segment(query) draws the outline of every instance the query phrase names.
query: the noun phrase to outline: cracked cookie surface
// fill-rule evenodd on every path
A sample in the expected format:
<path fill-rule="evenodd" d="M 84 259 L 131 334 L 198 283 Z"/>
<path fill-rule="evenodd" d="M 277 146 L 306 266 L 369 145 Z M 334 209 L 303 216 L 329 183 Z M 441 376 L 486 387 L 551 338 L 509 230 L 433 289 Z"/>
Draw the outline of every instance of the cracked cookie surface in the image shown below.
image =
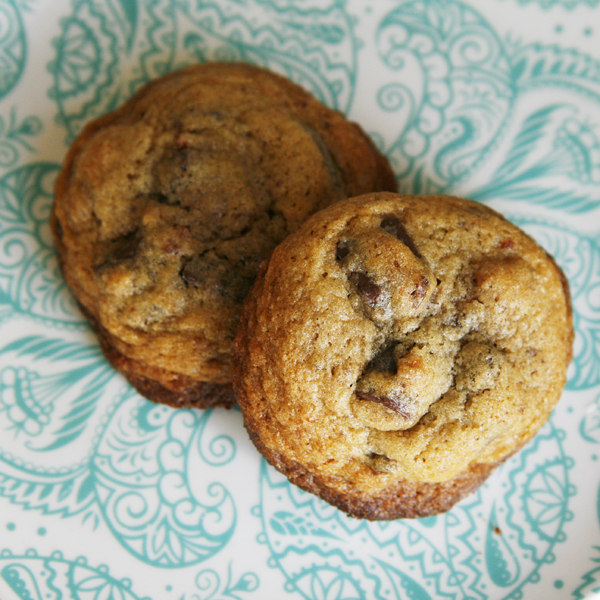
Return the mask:
<path fill-rule="evenodd" d="M 277 75 L 251 65 L 214 63 L 192 67 L 151 82 L 120 109 L 88 125 L 73 144 L 57 181 L 53 217 L 53 228 L 63 272 L 80 305 L 95 325 L 107 357 L 146 397 L 178 406 L 230 405 L 234 400 L 231 385 L 231 352 L 242 300 L 250 288 L 262 259 L 288 234 L 296 229 L 310 214 L 339 199 L 370 191 L 396 189 L 395 179 L 389 165 L 360 128 L 335 111 L 326 108 L 298 86 Z"/>
<path fill-rule="evenodd" d="M 382 193 L 341 201 L 313 216 L 271 254 L 246 301 L 236 343 L 235 388 L 248 431 L 260 451 L 292 481 L 356 516 L 377 519 L 423 516 L 446 510 L 488 476 L 492 469 L 525 444 L 545 422 L 561 394 L 571 356 L 572 320 L 567 282 L 556 264 L 532 239 L 493 210 L 468 200 L 441 196 L 413 197 Z"/>

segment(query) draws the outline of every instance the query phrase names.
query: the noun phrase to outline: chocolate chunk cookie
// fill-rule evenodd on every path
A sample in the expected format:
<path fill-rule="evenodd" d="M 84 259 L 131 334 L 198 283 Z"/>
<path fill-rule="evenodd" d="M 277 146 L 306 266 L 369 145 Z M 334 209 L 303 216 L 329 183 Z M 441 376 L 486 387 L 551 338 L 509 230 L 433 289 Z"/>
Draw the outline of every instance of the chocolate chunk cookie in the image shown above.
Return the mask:
<path fill-rule="evenodd" d="M 245 304 L 236 342 L 235 390 L 249 434 L 262 454 L 294 483 L 359 518 L 380 519 L 427 516 L 444 511 L 481 484 L 493 469 L 527 442 L 546 421 L 563 388 L 572 347 L 572 317 L 567 283 L 556 263 L 530 237 L 493 210 L 468 200 L 443 196 L 413 197 L 380 192 L 342 201 L 312 216 L 300 229 L 280 244 L 266 261 Z"/>
<path fill-rule="evenodd" d="M 72 145 L 57 181 L 52 223 L 59 255 L 67 282 L 96 329 L 107 356 L 141 393 L 153 400 L 179 406 L 207 407 L 232 404 L 231 369 L 232 344 L 243 301 L 265 256 L 312 213 L 337 200 L 365 192 L 397 189 L 390 166 L 361 129 L 338 113 L 323 106 L 300 87 L 273 73 L 250 65 L 217 63 L 195 66 L 153 81 L 118 110 L 89 124 Z"/>

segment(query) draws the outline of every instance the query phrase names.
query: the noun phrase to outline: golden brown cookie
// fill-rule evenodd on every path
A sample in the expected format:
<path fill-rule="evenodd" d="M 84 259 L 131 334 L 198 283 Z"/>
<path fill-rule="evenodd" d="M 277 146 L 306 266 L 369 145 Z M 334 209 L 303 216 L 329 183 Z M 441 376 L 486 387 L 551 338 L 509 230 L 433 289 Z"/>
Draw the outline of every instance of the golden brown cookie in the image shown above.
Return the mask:
<path fill-rule="evenodd" d="M 232 344 L 242 302 L 253 281 L 261 261 L 287 235 L 296 229 L 310 214 L 339 199 L 370 191 L 396 189 L 396 182 L 388 163 L 360 128 L 337 112 L 326 108 L 298 86 L 277 75 L 250 65 L 218 63 L 194 66 L 153 81 L 119 109 L 89 124 L 74 142 L 58 178 L 52 220 L 57 248 L 67 282 L 97 331 L 108 359 L 148 398 L 177 406 L 205 407 L 232 404 L 231 369 Z"/>
<path fill-rule="evenodd" d="M 490 208 L 467 200 L 443 196 L 413 197 L 381 192 L 341 201 L 312 216 L 300 229 L 281 243 L 265 263 L 245 304 L 237 336 L 234 385 L 248 432 L 261 453 L 293 482 L 357 517 L 381 519 L 425 516 L 444 511 L 481 484 L 494 468 L 526 443 L 545 422 L 563 390 L 572 346 L 572 319 L 567 282 L 554 261 L 530 237 Z"/>

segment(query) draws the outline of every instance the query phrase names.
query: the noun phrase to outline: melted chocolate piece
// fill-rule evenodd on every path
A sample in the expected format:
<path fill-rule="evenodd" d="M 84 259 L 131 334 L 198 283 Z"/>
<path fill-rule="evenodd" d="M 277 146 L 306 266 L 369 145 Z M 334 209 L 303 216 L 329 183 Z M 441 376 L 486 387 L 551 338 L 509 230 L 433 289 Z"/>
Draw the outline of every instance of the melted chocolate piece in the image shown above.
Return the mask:
<path fill-rule="evenodd" d="M 376 371 L 393 375 L 397 374 L 397 361 L 394 355 L 394 350 L 398 343 L 396 342 L 392 342 L 384 347 L 382 351 L 367 364 L 365 371 Z"/>
<path fill-rule="evenodd" d="M 391 459 L 384 455 L 373 452 L 369 452 L 366 456 L 367 456 L 368 463 L 371 469 L 379 473 L 384 473 L 388 471 L 390 467 L 390 463 L 395 462 L 391 460 Z"/>
<path fill-rule="evenodd" d="M 148 195 L 150 199 L 160 204 L 167 204 L 165 205 L 174 204 L 169 200 L 168 196 L 162 193 L 158 192 L 153 192 Z"/>
<path fill-rule="evenodd" d="M 337 261 L 341 261 L 348 256 L 350 251 L 348 245 L 346 241 L 340 241 L 336 246 L 336 259 Z"/>
<path fill-rule="evenodd" d="M 372 278 L 361 272 L 353 272 L 350 276 L 350 280 L 356 287 L 358 292 L 363 298 L 370 308 L 375 308 L 382 291 L 380 287 L 376 284 Z"/>
<path fill-rule="evenodd" d="M 405 401 L 399 397 L 394 398 L 378 395 L 372 390 L 367 391 L 356 391 L 355 394 L 360 400 L 379 403 L 395 412 L 405 419 L 409 419 L 411 416 Z"/>
<path fill-rule="evenodd" d="M 380 225 L 382 229 L 395 237 L 407 246 L 415 256 L 421 260 L 422 256 L 415 243 L 398 217 L 394 215 L 386 215 L 382 220 Z"/>
<path fill-rule="evenodd" d="M 97 268 L 102 268 L 106 266 L 114 266 L 128 260 L 133 259 L 136 255 L 140 245 L 141 239 L 138 233 L 138 229 L 131 232 L 112 241 L 111 245 L 112 247 L 108 255 L 108 258 Z"/>
<path fill-rule="evenodd" d="M 199 287 L 204 281 L 200 274 L 193 269 L 193 265 L 191 261 L 187 261 L 182 268 L 180 272 L 180 276 L 186 285 L 190 285 L 194 287 Z"/>

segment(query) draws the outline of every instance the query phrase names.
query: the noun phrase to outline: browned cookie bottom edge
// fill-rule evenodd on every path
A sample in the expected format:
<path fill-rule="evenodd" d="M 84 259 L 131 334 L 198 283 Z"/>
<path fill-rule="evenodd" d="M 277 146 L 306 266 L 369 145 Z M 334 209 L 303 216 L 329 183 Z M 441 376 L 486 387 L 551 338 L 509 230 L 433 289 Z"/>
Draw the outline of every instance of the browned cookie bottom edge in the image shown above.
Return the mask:
<path fill-rule="evenodd" d="M 168 405 L 174 408 L 195 408 L 206 409 L 218 407 L 229 408 L 236 404 L 235 394 L 231 382 L 225 383 L 216 383 L 195 380 L 191 377 L 173 372 L 168 372 L 163 369 L 153 369 L 161 372 L 169 382 L 169 387 L 159 381 L 141 373 L 145 368 L 143 363 L 127 357 L 117 350 L 111 343 L 108 334 L 89 311 L 78 302 L 80 308 L 89 321 L 96 334 L 104 354 L 113 367 L 122 374 L 135 389 L 143 396 L 153 402 Z"/>
<path fill-rule="evenodd" d="M 97 330 L 101 346 L 105 355 L 114 368 L 125 376 L 126 378 L 137 391 L 146 398 L 154 402 L 168 405 L 175 408 L 199 408 L 206 409 L 218 407 L 230 408 L 236 403 L 234 391 L 231 383 L 215 383 L 198 381 L 184 375 L 173 373 L 169 373 L 170 388 L 156 380 L 141 374 L 140 371 L 142 367 L 138 362 L 123 355 L 106 339 L 101 330 Z"/>
<path fill-rule="evenodd" d="M 341 492 L 330 487 L 320 478 L 312 474 L 302 465 L 269 448 L 263 443 L 255 429 L 255 421 L 242 410 L 244 417 L 244 424 L 254 445 L 269 463 L 300 488 L 317 496 L 353 517 L 370 520 L 392 520 L 402 518 L 415 518 L 433 516 L 450 510 L 455 504 L 478 488 L 499 464 L 482 464 L 474 463 L 449 481 L 438 483 L 428 483 L 401 481 L 388 487 L 373 495 L 357 490 L 350 492 Z"/>

